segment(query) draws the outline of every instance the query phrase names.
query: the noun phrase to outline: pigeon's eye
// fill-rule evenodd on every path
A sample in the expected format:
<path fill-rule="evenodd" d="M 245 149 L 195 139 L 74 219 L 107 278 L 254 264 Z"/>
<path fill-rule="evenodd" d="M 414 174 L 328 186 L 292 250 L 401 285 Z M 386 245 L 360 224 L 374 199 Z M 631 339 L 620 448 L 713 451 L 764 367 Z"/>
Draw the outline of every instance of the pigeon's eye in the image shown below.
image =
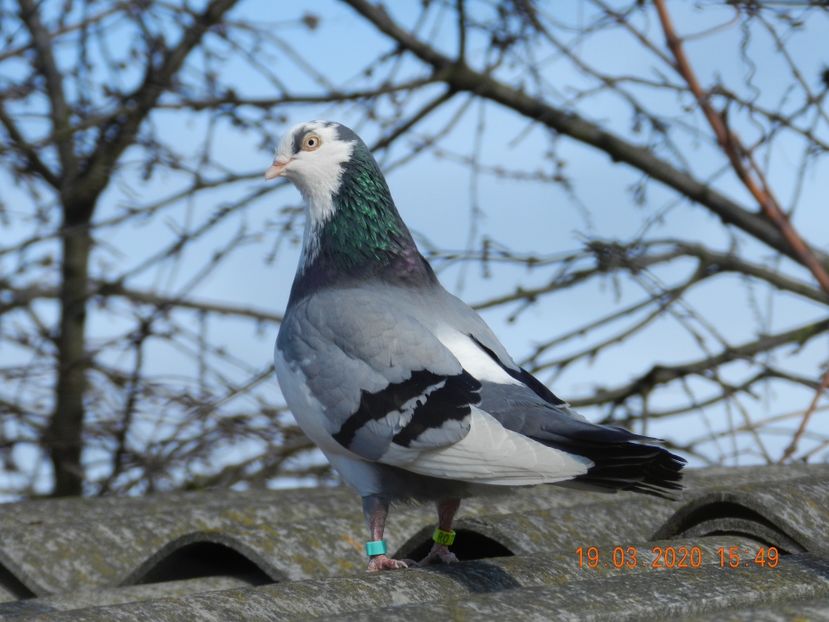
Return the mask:
<path fill-rule="evenodd" d="M 307 151 L 313 151 L 317 149 L 321 145 L 321 141 L 320 137 L 315 134 L 309 134 L 304 137 L 302 143 L 302 150 Z"/>

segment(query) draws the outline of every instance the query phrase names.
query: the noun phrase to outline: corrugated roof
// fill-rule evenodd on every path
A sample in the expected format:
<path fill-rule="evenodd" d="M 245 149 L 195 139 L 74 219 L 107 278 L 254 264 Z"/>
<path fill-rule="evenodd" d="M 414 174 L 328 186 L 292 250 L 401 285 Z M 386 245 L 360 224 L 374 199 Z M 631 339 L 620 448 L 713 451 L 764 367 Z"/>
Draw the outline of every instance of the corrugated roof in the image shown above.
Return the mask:
<path fill-rule="evenodd" d="M 0 506 L 0 620 L 277 620 L 311 618 L 409 620 L 413 618 L 479 619 L 484 616 L 529 619 L 663 619 L 668 615 L 679 618 L 790 619 L 790 612 L 807 611 L 807 619 L 829 619 L 829 465 L 795 465 L 782 467 L 723 468 L 689 471 L 688 488 L 677 503 L 633 494 L 602 495 L 547 486 L 523 490 L 511 496 L 466 501 L 459 516 L 456 553 L 464 562 L 458 565 L 367 575 L 362 550 L 364 526 L 358 498 L 345 489 L 231 492 L 218 490 L 134 498 L 43 500 Z M 416 557 L 428 548 L 434 518 L 430 507 L 393 508 L 388 527 L 388 545 L 400 555 Z M 652 568 L 654 545 L 680 552 L 695 547 L 704 564 L 699 568 Z M 579 568 L 576 548 L 597 546 L 600 562 L 596 568 Z M 782 552 L 776 568 L 753 563 L 758 550 L 774 545 Z M 726 557 L 730 548 L 740 555 L 739 568 L 720 568 L 720 548 Z M 613 564 L 614 547 L 625 553 L 627 565 L 617 570 Z M 635 547 L 636 563 L 631 560 L 629 546 Z"/>

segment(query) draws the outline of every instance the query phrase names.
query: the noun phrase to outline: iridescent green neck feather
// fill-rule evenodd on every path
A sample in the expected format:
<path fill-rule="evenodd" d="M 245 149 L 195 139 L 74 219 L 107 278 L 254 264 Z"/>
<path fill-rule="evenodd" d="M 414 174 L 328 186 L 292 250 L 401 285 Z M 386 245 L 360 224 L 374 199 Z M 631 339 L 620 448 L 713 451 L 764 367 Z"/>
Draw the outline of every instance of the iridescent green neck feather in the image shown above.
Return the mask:
<path fill-rule="evenodd" d="M 321 287 L 349 284 L 355 280 L 381 279 L 395 284 L 415 286 L 433 283 L 436 279 L 428 264 L 418 251 L 411 235 L 398 213 L 383 175 L 372 155 L 362 141 L 356 140 L 350 159 L 345 163 L 340 187 L 333 198 L 334 211 L 331 217 L 314 231 L 308 231 L 315 239 L 305 241 L 313 246 L 313 251 L 306 250 L 305 264 L 301 266 L 292 290 L 291 298 L 295 299 Z"/>
<path fill-rule="evenodd" d="M 386 263 L 414 244 L 406 227 L 396 210 L 384 177 L 369 151 L 362 143 L 356 143 L 350 159 L 346 164 L 339 190 L 333 199 L 335 209 L 333 217 L 322 227 L 319 235 L 320 251 L 339 263 L 344 270 L 366 262 Z"/>

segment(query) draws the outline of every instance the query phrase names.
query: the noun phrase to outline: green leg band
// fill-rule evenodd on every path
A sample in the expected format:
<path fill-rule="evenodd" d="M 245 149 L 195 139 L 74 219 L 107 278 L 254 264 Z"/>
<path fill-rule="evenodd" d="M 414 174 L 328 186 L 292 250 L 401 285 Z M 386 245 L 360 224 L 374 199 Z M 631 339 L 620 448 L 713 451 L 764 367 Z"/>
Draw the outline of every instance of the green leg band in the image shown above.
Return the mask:
<path fill-rule="evenodd" d="M 447 546 L 451 546 L 454 542 L 456 534 L 454 530 L 450 531 L 446 531 L 439 528 L 436 528 L 432 537 L 433 541 L 439 544 Z"/>

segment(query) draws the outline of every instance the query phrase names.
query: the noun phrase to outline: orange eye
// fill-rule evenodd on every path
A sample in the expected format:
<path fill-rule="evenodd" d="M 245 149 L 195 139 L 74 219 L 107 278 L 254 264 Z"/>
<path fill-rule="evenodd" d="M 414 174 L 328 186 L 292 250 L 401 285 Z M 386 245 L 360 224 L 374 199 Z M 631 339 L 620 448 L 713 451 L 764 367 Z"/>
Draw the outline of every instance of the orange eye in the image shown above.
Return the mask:
<path fill-rule="evenodd" d="M 321 144 L 321 140 L 319 136 L 315 134 L 309 134 L 304 137 L 302 144 L 302 150 L 307 151 L 313 151 L 317 149 Z"/>

